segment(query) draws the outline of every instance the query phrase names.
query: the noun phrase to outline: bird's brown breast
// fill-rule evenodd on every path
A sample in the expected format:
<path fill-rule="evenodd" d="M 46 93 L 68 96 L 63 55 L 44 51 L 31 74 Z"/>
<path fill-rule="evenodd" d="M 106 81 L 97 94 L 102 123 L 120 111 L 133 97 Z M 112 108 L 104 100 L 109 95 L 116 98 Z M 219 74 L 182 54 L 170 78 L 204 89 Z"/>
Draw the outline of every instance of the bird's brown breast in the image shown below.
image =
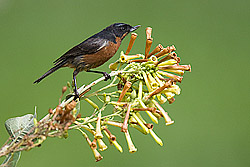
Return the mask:
<path fill-rule="evenodd" d="M 97 52 L 93 54 L 85 55 L 83 56 L 82 61 L 84 62 L 85 68 L 84 66 L 85 70 L 87 70 L 93 68 L 95 68 L 103 64 L 108 61 L 111 57 L 113 57 L 119 48 L 119 47 L 121 43 L 121 38 L 117 38 L 116 41 L 116 43 L 109 41 L 107 45 Z"/>

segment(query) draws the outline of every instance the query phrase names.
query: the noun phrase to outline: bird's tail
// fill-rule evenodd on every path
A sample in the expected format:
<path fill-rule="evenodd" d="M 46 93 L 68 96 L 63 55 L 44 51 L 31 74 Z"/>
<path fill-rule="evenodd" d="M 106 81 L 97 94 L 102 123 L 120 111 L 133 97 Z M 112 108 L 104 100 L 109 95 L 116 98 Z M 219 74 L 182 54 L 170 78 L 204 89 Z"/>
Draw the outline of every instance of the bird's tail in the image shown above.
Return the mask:
<path fill-rule="evenodd" d="M 59 68 L 63 67 L 66 63 L 65 61 L 62 62 L 57 64 L 49 70 L 39 78 L 35 81 L 34 80 L 33 84 L 38 83 L 46 77 L 48 76 L 59 69 Z"/>

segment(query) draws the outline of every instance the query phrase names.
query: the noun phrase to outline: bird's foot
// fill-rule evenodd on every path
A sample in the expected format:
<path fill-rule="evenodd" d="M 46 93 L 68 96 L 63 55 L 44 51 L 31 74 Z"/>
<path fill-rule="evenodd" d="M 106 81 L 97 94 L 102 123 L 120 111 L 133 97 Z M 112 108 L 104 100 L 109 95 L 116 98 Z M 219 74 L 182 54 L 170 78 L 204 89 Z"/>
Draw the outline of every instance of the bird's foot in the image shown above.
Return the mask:
<path fill-rule="evenodd" d="M 111 77 L 108 73 L 104 72 L 103 73 L 104 78 L 105 77 L 104 81 L 107 81 L 109 78 L 111 81 Z"/>
<path fill-rule="evenodd" d="M 75 102 L 78 98 L 80 101 L 80 97 L 79 94 L 75 88 L 74 90 L 75 94 L 74 96 L 74 100 Z"/>

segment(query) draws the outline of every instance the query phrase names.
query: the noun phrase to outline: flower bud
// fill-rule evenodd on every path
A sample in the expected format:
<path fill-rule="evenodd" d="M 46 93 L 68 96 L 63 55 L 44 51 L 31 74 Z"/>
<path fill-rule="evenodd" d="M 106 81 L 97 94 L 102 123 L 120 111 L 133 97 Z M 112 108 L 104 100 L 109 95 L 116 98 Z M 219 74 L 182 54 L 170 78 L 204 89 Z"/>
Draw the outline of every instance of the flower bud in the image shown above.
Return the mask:
<path fill-rule="evenodd" d="M 136 90 L 133 89 L 132 93 L 131 94 L 131 98 L 134 99 L 136 98 Z"/>
<path fill-rule="evenodd" d="M 98 104 L 96 104 L 91 100 L 88 98 L 84 98 L 84 100 L 90 104 L 94 109 L 98 109 L 100 108 L 96 105 Z"/>

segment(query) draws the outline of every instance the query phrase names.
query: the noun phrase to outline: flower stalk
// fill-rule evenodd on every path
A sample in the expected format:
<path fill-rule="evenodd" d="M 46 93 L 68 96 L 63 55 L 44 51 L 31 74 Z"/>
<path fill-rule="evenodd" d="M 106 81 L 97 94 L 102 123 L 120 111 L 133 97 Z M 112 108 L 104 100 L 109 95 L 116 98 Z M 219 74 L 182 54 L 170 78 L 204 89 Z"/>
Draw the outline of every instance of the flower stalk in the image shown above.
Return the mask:
<path fill-rule="evenodd" d="M 127 110 L 123 124 L 121 130 L 122 132 L 126 132 L 128 129 L 128 121 L 130 113 L 131 108 L 131 104 L 128 104 L 127 109 Z"/>

